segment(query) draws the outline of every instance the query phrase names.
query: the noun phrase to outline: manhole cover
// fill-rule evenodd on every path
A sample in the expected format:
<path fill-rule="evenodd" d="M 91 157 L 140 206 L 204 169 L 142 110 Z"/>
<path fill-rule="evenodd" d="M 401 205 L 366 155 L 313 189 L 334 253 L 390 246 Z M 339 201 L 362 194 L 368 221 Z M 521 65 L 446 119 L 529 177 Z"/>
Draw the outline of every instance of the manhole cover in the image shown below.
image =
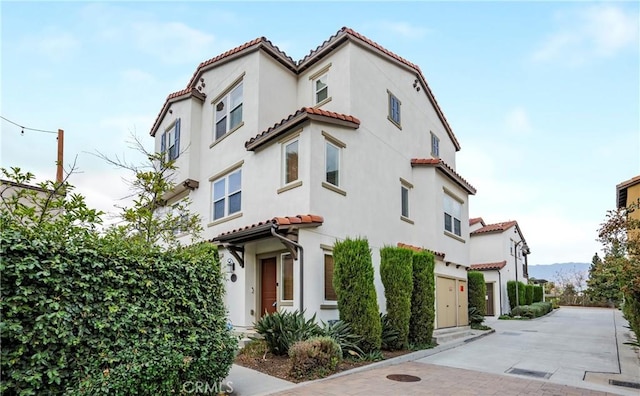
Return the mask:
<path fill-rule="evenodd" d="M 506 373 L 520 375 L 528 376 L 532 377 L 541 378 L 547 379 L 551 377 L 552 373 L 542 372 L 538 371 L 530 370 L 516 368 L 512 368 L 508 370 L 507 369 Z"/>
<path fill-rule="evenodd" d="M 403 374 L 391 374 L 386 376 L 386 378 L 394 381 L 403 382 L 416 382 L 421 381 L 421 378 L 420 378 L 416 376 Z"/>

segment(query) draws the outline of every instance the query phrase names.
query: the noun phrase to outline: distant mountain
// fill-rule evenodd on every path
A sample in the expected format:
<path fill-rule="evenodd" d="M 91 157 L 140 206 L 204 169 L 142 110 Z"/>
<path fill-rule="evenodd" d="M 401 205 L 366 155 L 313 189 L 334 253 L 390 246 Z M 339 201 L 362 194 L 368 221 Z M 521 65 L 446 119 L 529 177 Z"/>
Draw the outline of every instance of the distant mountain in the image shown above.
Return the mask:
<path fill-rule="evenodd" d="M 528 270 L 529 276 L 538 279 L 545 279 L 549 281 L 557 281 L 557 274 L 560 273 L 570 274 L 576 272 L 584 272 L 587 277 L 591 263 L 580 263 L 570 262 L 568 263 L 558 263 L 546 265 L 529 265 Z"/>

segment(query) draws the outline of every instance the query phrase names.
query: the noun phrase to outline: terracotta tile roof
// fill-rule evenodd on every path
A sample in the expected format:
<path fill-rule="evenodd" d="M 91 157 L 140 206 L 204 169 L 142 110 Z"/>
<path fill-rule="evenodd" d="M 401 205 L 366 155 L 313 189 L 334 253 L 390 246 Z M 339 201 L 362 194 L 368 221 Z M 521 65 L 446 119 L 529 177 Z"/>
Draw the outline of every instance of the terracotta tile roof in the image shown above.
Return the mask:
<path fill-rule="evenodd" d="M 297 63 L 277 47 L 264 37 L 257 38 L 201 63 L 193 74 L 186 89 L 196 89 L 203 73 L 213 67 L 247 53 L 260 49 L 264 50 L 278 62 L 288 69 L 297 74 L 301 73 L 333 51 L 345 40 L 354 40 L 414 70 L 427 95 L 454 145 L 460 151 L 460 145 L 426 80 L 420 68 L 416 65 L 386 49 L 377 43 L 347 27 L 343 27 L 336 33 Z M 150 132 L 151 136 L 155 136 L 156 130 L 167 111 L 170 98 L 174 93 L 168 97 L 153 125 Z"/>
<path fill-rule="evenodd" d="M 309 214 L 307 215 L 287 216 L 281 217 L 276 217 L 263 221 L 243 227 L 220 233 L 217 237 L 210 240 L 212 242 L 219 237 L 226 236 L 245 231 L 256 229 L 262 226 L 275 225 L 276 227 L 293 225 L 316 226 L 322 225 L 324 220 L 322 216 Z"/>
<path fill-rule="evenodd" d="M 471 235 L 478 234 L 486 233 L 503 232 L 509 229 L 514 226 L 518 226 L 516 221 L 508 221 L 504 222 L 489 224 L 470 233 Z"/>
<path fill-rule="evenodd" d="M 468 192 L 470 194 L 474 195 L 478 191 L 463 178 L 452 168 L 441 159 L 435 158 L 422 159 L 418 158 L 413 158 L 415 159 L 411 159 L 411 167 L 420 166 L 433 166 L 439 169 L 453 181 Z"/>
<path fill-rule="evenodd" d="M 324 110 L 315 108 L 304 107 L 278 122 L 264 131 L 244 143 L 247 150 L 253 150 L 281 135 L 292 128 L 310 119 L 314 120 L 327 122 L 341 125 L 357 129 L 360 124 L 360 120 L 353 116 Z"/>
<path fill-rule="evenodd" d="M 444 259 L 445 255 L 445 253 L 433 251 L 425 248 L 418 247 L 413 245 L 407 244 L 400 242 L 398 242 L 396 247 L 408 249 L 416 252 L 420 252 L 425 251 L 433 253 L 436 256 L 442 259 Z"/>
<path fill-rule="evenodd" d="M 486 263 L 478 264 L 472 264 L 469 268 L 470 271 L 474 270 L 478 271 L 495 270 L 499 270 L 505 267 L 506 265 L 506 260 L 504 260 L 500 262 Z"/>
<path fill-rule="evenodd" d="M 479 217 L 475 218 L 471 218 L 469 221 L 469 225 L 471 226 L 476 224 L 479 223 L 483 224 L 483 226 L 486 225 L 483 220 L 482 217 Z"/>
<path fill-rule="evenodd" d="M 168 111 L 171 104 L 172 103 L 188 98 L 193 97 L 197 98 L 202 101 L 206 98 L 206 94 L 202 93 L 196 88 L 188 88 L 169 94 L 166 99 L 164 104 L 155 120 L 150 133 L 154 137 L 156 132 L 159 126 L 161 121 L 164 117 Z"/>

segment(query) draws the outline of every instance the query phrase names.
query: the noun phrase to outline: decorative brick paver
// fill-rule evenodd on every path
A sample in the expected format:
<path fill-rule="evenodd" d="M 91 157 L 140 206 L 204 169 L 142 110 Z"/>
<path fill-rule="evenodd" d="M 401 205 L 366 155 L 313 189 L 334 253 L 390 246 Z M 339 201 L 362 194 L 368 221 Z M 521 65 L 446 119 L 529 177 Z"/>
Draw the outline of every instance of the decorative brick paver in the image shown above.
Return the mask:
<path fill-rule="evenodd" d="M 520 377 L 479 372 L 468 370 L 415 362 L 408 362 L 400 364 L 384 367 L 304 384 L 291 389 L 273 394 L 274 395 L 350 395 L 354 396 L 385 395 L 437 395 L 473 396 L 504 395 L 569 396 L 602 396 L 615 394 L 553 383 L 543 380 L 528 379 Z M 402 374 L 413 375 L 422 379 L 418 382 L 397 382 L 385 378 L 390 374 Z"/>

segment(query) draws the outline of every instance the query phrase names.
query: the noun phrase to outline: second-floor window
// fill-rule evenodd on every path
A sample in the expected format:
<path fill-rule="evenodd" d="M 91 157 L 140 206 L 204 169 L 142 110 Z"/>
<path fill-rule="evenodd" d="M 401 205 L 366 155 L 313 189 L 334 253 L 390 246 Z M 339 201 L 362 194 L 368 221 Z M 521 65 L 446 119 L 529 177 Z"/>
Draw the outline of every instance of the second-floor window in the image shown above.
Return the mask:
<path fill-rule="evenodd" d="M 397 97 L 390 92 L 388 92 L 389 106 L 389 110 L 388 119 L 393 122 L 396 126 L 401 127 L 401 103 Z"/>
<path fill-rule="evenodd" d="M 180 153 L 179 151 L 180 135 L 180 119 L 178 118 L 170 127 L 166 129 L 161 138 L 161 151 L 165 154 L 168 161 L 174 160 L 178 158 Z"/>
<path fill-rule="evenodd" d="M 340 148 L 334 144 L 328 141 L 325 142 L 326 151 L 325 162 L 326 182 L 335 186 L 340 187 Z"/>
<path fill-rule="evenodd" d="M 445 231 L 452 233 L 458 236 L 461 236 L 461 222 L 462 204 L 457 200 L 445 193 L 444 198 L 444 227 Z"/>
<path fill-rule="evenodd" d="M 284 172 L 284 185 L 298 180 L 299 176 L 298 140 L 295 140 L 284 144 L 283 154 Z"/>
<path fill-rule="evenodd" d="M 243 83 L 241 82 L 236 86 L 227 94 L 214 104 L 215 117 L 214 140 L 218 140 L 240 125 L 243 119 Z"/>
<path fill-rule="evenodd" d="M 217 220 L 241 211 L 241 192 L 242 176 L 241 169 L 238 169 L 212 182 L 212 196 L 213 200 L 212 211 L 212 219 Z"/>
<path fill-rule="evenodd" d="M 432 131 L 431 134 L 431 155 L 434 157 L 438 158 L 439 156 L 439 139 Z"/>
<path fill-rule="evenodd" d="M 314 82 L 315 104 L 319 104 L 328 98 L 327 74 L 325 74 L 314 80 Z"/>

